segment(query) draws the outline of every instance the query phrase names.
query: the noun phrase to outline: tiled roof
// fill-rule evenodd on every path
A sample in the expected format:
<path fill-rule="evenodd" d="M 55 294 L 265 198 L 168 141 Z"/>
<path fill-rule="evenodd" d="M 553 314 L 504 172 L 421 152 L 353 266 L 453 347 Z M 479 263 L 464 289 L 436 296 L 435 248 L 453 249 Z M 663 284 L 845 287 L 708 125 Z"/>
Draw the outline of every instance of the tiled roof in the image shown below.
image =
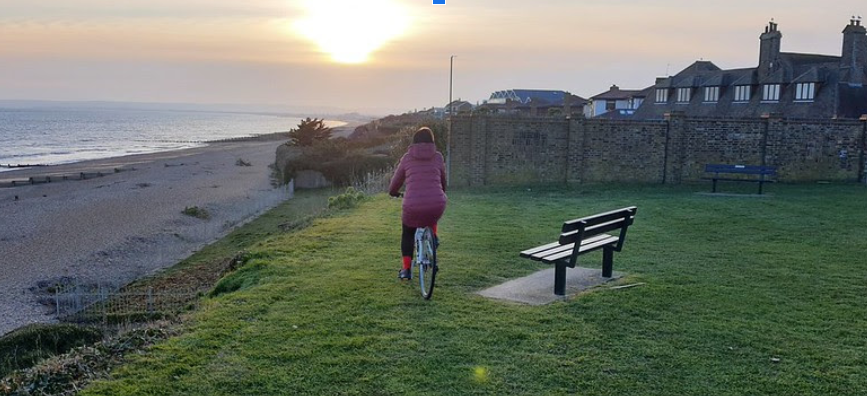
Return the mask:
<path fill-rule="evenodd" d="M 824 78 L 822 78 L 822 74 L 818 68 L 814 67 L 797 77 L 792 80 L 792 83 L 820 83 L 824 81 Z"/>
<path fill-rule="evenodd" d="M 755 73 L 756 69 L 753 68 L 749 69 L 741 69 L 748 72 L 741 73 L 740 77 L 734 76 L 733 81 L 731 85 L 735 86 L 752 85 L 757 85 L 758 81 Z"/>
<path fill-rule="evenodd" d="M 769 57 L 761 57 L 759 67 L 723 70 L 710 62 L 704 61 L 695 62 L 675 75 L 656 79 L 655 89 L 720 87 L 718 100 L 706 101 L 707 96 L 700 94 L 691 95 L 689 103 L 676 103 L 677 96 L 669 94 L 667 102 L 657 103 L 652 97 L 642 103 L 635 116 L 642 119 L 661 119 L 666 112 L 679 111 L 691 116 L 704 117 L 757 117 L 767 113 L 779 113 L 790 118 L 857 118 L 867 112 L 867 86 L 860 84 L 867 81 L 867 71 L 862 63 L 860 68 L 841 67 L 842 56 L 781 52 Z M 814 97 L 808 100 L 796 98 L 798 91 L 792 83 L 818 83 Z M 781 84 L 778 100 L 766 100 L 761 84 Z M 739 95 L 746 91 L 736 90 L 734 86 L 749 86 L 747 101 Z"/>
<path fill-rule="evenodd" d="M 558 104 L 563 102 L 563 98 L 566 93 L 564 91 L 552 90 L 536 90 L 516 89 L 512 91 L 520 98 L 522 103 L 535 102 L 541 104 Z"/>
<path fill-rule="evenodd" d="M 591 97 L 591 99 L 596 100 L 625 100 L 634 97 L 640 97 L 645 90 L 621 90 L 618 86 L 614 85 L 607 91 L 603 93 Z"/>

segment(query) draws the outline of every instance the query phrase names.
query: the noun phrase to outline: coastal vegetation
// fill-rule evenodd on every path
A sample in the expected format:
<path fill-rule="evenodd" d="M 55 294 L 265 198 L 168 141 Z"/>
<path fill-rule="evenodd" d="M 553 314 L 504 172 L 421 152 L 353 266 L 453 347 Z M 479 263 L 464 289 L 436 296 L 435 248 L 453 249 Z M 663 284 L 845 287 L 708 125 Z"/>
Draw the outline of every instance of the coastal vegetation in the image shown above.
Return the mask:
<path fill-rule="evenodd" d="M 209 219 L 211 216 L 209 212 L 206 208 L 202 208 L 197 206 L 188 206 L 181 212 L 185 215 L 205 220 Z"/>
<path fill-rule="evenodd" d="M 859 274 L 865 270 L 863 237 L 849 225 L 867 223 L 860 185 L 778 185 L 770 198 L 712 197 L 694 194 L 706 186 L 598 185 L 481 189 L 450 192 L 450 206 L 439 228 L 443 241 L 438 296 L 432 301 L 421 300 L 413 284 L 397 282 L 400 203 L 380 194 L 354 208 L 311 220 L 308 227 L 284 234 L 272 212 L 259 220 L 275 225 L 252 238 L 246 266 L 220 281 L 228 287 L 204 299 L 200 308 L 184 322 L 182 334 L 130 358 L 128 363 L 82 393 L 88 395 L 158 394 L 585 394 L 844 395 L 867 389 L 867 345 L 859 332 L 867 326 L 867 294 Z M 519 250 L 548 241 L 565 218 L 636 204 L 639 209 L 628 247 L 618 256 L 617 269 L 627 274 L 619 285 L 644 284 L 633 288 L 600 287 L 577 297 L 537 308 L 485 299 L 474 292 L 548 267 L 516 256 Z M 600 257 L 590 256 L 585 265 L 594 266 Z"/>
<path fill-rule="evenodd" d="M 332 128 L 325 126 L 324 119 L 312 118 L 308 117 L 302 120 L 297 127 L 291 130 L 288 134 L 290 139 L 289 144 L 296 146 L 306 147 L 314 145 L 314 144 L 326 141 L 331 138 Z"/>
<path fill-rule="evenodd" d="M 15 370 L 30 367 L 35 363 L 46 358 L 67 352 L 72 349 L 101 340 L 103 335 L 99 329 L 68 324 L 35 324 L 20 328 L 1 338 L 0 339 L 0 379 Z"/>
<path fill-rule="evenodd" d="M 356 207 L 361 202 L 364 197 L 364 194 L 352 187 L 348 187 L 343 193 L 329 198 L 328 203 L 328 208 L 339 209 L 348 209 Z"/>
<path fill-rule="evenodd" d="M 126 318 L 114 317 L 111 323 L 102 323 L 103 316 L 98 314 L 97 321 L 85 326 L 67 323 L 34 325 L 23 328 L 0 338 L 0 378 L 18 369 L 0 382 L 0 394 L 61 394 L 82 388 L 91 381 L 103 377 L 129 353 L 140 353 L 141 349 L 178 332 L 180 315 L 176 312 L 160 312 L 159 315 L 131 315 Z M 210 292 L 199 295 L 214 294 L 232 287 L 230 282 L 218 283 L 227 272 L 241 267 L 253 256 L 243 253 L 272 235 L 295 232 L 312 224 L 314 220 L 327 214 L 328 198 L 336 192 L 329 189 L 298 192 L 294 198 L 231 233 L 169 269 L 127 285 L 119 293 L 120 297 L 129 292 L 134 294 L 146 290 L 203 289 Z M 168 320 L 147 324 L 139 321 L 158 317 Z M 196 303 L 189 303 L 188 307 L 197 307 Z"/>
<path fill-rule="evenodd" d="M 334 186 L 343 187 L 356 184 L 370 175 L 388 171 L 397 163 L 411 141 L 412 134 L 421 126 L 430 126 L 434 132 L 440 150 L 445 151 L 447 125 L 443 122 L 431 119 L 420 119 L 416 116 L 407 115 L 408 119 L 397 116 L 392 116 L 357 127 L 356 132 L 367 131 L 368 133 L 354 133 L 350 138 L 322 138 L 324 125 L 321 120 L 307 118 L 290 133 L 290 141 L 283 147 L 278 149 L 276 162 L 281 169 L 284 183 L 294 178 L 302 171 L 314 171 L 319 173 Z M 377 133 L 369 133 L 373 129 Z"/>

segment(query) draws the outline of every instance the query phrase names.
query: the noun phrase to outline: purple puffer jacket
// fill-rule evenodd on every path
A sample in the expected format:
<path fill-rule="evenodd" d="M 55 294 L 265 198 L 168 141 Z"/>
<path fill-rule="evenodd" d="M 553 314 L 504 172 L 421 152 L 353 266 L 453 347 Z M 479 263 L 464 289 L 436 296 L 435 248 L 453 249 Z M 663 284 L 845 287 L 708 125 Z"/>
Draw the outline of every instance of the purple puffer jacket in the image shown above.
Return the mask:
<path fill-rule="evenodd" d="M 391 195 L 396 195 L 405 182 L 406 188 L 402 208 L 402 221 L 406 226 L 415 228 L 435 225 L 444 212 L 446 206 L 447 198 L 445 193 L 446 181 L 444 162 L 442 154 L 437 151 L 434 143 L 417 143 L 410 146 L 408 152 L 402 158 L 391 181 L 389 191 Z"/>

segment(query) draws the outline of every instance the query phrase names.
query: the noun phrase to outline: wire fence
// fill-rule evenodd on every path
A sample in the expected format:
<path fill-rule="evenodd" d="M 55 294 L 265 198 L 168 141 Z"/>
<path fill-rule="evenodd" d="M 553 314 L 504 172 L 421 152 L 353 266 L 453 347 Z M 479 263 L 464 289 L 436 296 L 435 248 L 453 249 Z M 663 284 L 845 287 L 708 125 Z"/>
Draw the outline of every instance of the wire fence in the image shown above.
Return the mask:
<path fill-rule="evenodd" d="M 182 312 L 195 308 L 199 297 L 205 291 L 196 289 L 184 289 L 161 290 L 150 288 L 138 290 L 124 290 L 105 285 L 85 285 L 77 284 L 58 285 L 54 287 L 53 302 L 55 313 L 58 320 L 68 322 L 80 322 L 93 323 L 97 322 L 112 323 L 176 315 Z"/>

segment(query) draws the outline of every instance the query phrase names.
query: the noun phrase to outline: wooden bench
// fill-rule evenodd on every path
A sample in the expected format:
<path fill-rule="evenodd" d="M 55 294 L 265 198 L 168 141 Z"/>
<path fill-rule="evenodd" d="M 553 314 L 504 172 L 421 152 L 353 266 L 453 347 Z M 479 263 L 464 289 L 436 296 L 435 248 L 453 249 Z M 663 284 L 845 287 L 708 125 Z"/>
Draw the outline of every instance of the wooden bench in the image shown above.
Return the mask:
<path fill-rule="evenodd" d="M 768 166 L 744 165 L 710 164 L 705 165 L 705 173 L 713 173 L 712 177 L 704 177 L 704 180 L 713 180 L 712 189 L 713 194 L 717 192 L 717 180 L 740 182 L 754 182 L 758 183 L 758 194 L 763 194 L 763 183 L 773 183 L 775 180 L 766 177 L 776 177 L 776 167 Z M 743 175 L 747 177 L 739 177 L 741 178 L 720 175 Z"/>
<path fill-rule="evenodd" d="M 580 255 L 601 249 L 603 249 L 603 261 L 602 276 L 608 278 L 612 277 L 613 269 L 613 253 L 621 251 L 623 247 L 628 227 L 633 224 L 637 208 L 633 207 L 625 208 L 568 221 L 563 224 L 559 240 L 555 242 L 522 251 L 519 256 L 555 265 L 555 274 L 554 293 L 561 296 L 565 295 L 566 267 L 574 268 Z M 617 230 L 617 235 L 611 235 Z"/>

